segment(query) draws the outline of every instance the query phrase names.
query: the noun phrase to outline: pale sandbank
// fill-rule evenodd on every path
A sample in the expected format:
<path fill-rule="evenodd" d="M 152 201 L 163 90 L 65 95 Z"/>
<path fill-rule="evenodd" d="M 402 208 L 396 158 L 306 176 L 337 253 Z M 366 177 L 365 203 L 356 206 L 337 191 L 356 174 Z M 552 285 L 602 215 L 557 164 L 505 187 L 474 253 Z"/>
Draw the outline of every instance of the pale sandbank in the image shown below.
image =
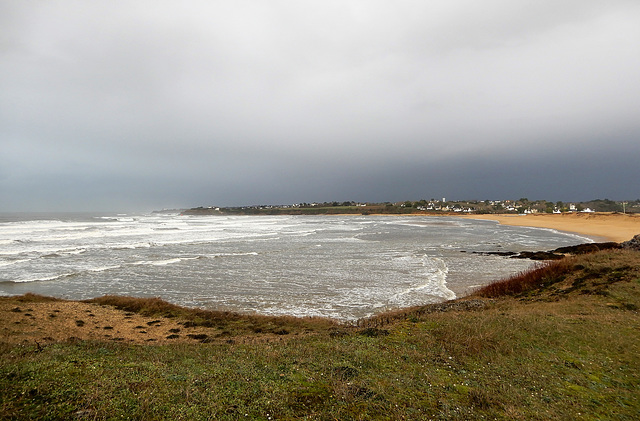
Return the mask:
<path fill-rule="evenodd" d="M 628 241 L 640 232 L 640 215 L 632 214 L 606 213 L 563 213 L 561 214 L 529 214 L 525 215 L 501 214 L 479 214 L 463 215 L 464 218 L 496 221 L 504 225 L 554 229 L 560 231 L 584 235 L 595 240 L 621 242 Z"/>

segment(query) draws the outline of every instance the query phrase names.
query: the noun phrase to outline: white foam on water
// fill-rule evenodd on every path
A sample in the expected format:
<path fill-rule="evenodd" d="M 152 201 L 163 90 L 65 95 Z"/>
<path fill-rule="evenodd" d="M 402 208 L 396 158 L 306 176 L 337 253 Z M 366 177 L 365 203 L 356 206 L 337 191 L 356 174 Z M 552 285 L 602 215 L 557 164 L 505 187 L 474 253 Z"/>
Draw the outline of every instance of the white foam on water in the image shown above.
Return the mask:
<path fill-rule="evenodd" d="M 70 255 L 77 255 L 85 253 L 88 250 L 84 248 L 77 248 L 79 249 L 65 250 L 61 251 L 62 253 Z"/>
<path fill-rule="evenodd" d="M 326 243 L 346 243 L 350 242 L 354 243 L 358 243 L 367 240 L 364 240 L 355 236 L 351 237 L 335 238 L 325 239 L 321 240 Z"/>
<path fill-rule="evenodd" d="M 485 222 L 451 222 L 449 218 L 417 217 L 243 216 L 122 215 L 92 219 L 86 215 L 79 219 L 12 222 L 0 224 L 1 294 L 31 291 L 80 299 L 110 293 L 129 295 L 142 293 L 189 305 L 202 303 L 236 311 L 267 314 L 314 315 L 345 319 L 364 317 L 387 309 L 452 299 L 469 284 L 479 284 L 494 273 L 504 276 L 514 264 L 510 260 L 459 253 L 463 250 L 478 250 L 535 247 L 551 239 L 560 246 L 574 244 L 584 237 L 570 237 L 565 233 L 505 228 Z M 483 274 L 483 278 L 462 279 L 467 274 Z M 200 297 L 212 297 L 201 302 Z"/>
<path fill-rule="evenodd" d="M 46 247 L 36 247 L 24 248 L 16 250 L 10 251 L 0 251 L 0 256 L 11 256 L 35 254 L 41 257 L 49 257 L 64 254 L 72 255 L 75 254 L 81 254 L 87 251 L 85 248 L 70 248 L 65 246 L 65 247 L 56 248 Z"/>
<path fill-rule="evenodd" d="M 78 274 L 78 272 L 74 272 L 70 273 L 65 273 L 57 275 L 43 276 L 33 278 L 25 279 L 19 279 L 8 281 L 11 283 L 27 283 L 38 282 L 51 281 L 59 279 L 73 276 Z"/>
<path fill-rule="evenodd" d="M 50 281 L 77 276 L 87 273 L 98 273 L 107 271 L 120 269 L 123 266 L 119 265 L 114 265 L 110 266 L 106 266 L 87 268 L 80 269 L 74 272 L 66 272 L 61 274 L 49 275 L 43 275 L 32 278 L 24 279 L 8 280 L 4 282 L 15 283 L 24 283 L 39 282 Z"/>
<path fill-rule="evenodd" d="M 0 262 L 0 267 L 5 267 L 30 261 L 32 259 L 16 259 L 18 260 L 13 260 Z"/>
<path fill-rule="evenodd" d="M 558 230 L 549 228 L 531 228 L 542 231 L 547 231 L 552 233 L 569 237 L 577 238 L 580 242 L 585 243 L 592 243 L 596 242 L 592 238 L 577 234 L 566 232 L 562 232 Z"/>
<path fill-rule="evenodd" d="M 123 266 L 119 265 L 114 265 L 116 266 L 107 266 L 92 268 L 86 270 L 89 272 L 102 272 L 112 270 L 120 269 Z"/>
<path fill-rule="evenodd" d="M 220 253 L 210 254 L 206 256 L 208 257 L 217 258 L 221 257 L 242 256 L 255 256 L 260 255 L 256 252 L 239 252 L 237 253 Z"/>
<path fill-rule="evenodd" d="M 164 266 L 182 262 L 183 261 L 191 260 L 195 260 L 201 258 L 199 255 L 195 257 L 188 257 L 174 258 L 161 260 L 143 261 L 139 261 L 131 263 L 133 265 L 145 265 L 160 266 Z"/>
<path fill-rule="evenodd" d="M 138 243 L 128 244 L 120 244 L 106 245 L 99 248 L 107 248 L 117 250 L 127 250 L 127 249 L 131 250 L 141 248 L 151 248 L 152 244 L 148 242 L 136 242 Z"/>
<path fill-rule="evenodd" d="M 135 265 L 145 265 L 162 266 L 181 262 L 183 260 L 179 258 L 174 258 L 172 259 L 161 260 L 151 261 L 138 261 L 131 264 Z"/>
<path fill-rule="evenodd" d="M 448 288 L 446 284 L 447 274 L 449 269 L 445 262 L 442 258 L 431 258 L 425 255 L 422 260 L 424 266 L 429 266 L 427 271 L 421 275 L 427 282 L 410 287 L 390 297 L 390 302 L 396 302 L 400 304 L 406 304 L 417 301 L 422 300 L 424 294 L 441 298 L 444 300 L 451 300 L 456 298 L 455 293 Z"/>

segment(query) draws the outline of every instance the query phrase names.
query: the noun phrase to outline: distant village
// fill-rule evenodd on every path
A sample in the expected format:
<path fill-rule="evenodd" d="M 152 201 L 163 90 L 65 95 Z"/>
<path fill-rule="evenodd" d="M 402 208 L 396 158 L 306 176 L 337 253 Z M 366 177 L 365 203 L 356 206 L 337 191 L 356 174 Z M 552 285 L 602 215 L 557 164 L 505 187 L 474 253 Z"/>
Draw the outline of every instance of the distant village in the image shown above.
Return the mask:
<path fill-rule="evenodd" d="M 523 198 L 516 200 L 484 200 L 460 201 L 434 198 L 427 200 L 377 203 L 348 201 L 339 202 L 302 203 L 278 205 L 260 205 L 237 207 L 199 207 L 180 211 L 184 214 L 354 214 L 402 214 L 425 213 L 447 213 L 504 214 L 568 213 L 572 212 L 581 213 L 606 212 L 631 213 L 640 213 L 640 199 L 632 201 L 614 201 L 607 199 L 598 199 L 586 202 L 552 202 L 544 200 L 530 200 Z"/>

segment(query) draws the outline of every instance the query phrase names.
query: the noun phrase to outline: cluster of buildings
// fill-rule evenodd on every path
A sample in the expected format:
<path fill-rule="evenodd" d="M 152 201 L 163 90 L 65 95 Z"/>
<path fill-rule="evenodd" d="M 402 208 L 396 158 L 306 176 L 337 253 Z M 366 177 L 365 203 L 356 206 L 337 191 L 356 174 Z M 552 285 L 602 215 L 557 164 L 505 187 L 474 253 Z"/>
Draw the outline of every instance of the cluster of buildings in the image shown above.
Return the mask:
<path fill-rule="evenodd" d="M 526 199 L 522 199 L 518 201 L 508 200 L 463 201 L 459 201 L 447 202 L 445 197 L 441 200 L 437 200 L 414 202 L 406 202 L 398 203 L 397 206 L 406 207 L 412 206 L 421 211 L 436 211 L 451 212 L 472 213 L 476 212 L 487 213 L 499 213 L 503 212 L 527 214 L 545 213 L 581 212 L 588 213 L 596 212 L 593 209 L 572 203 L 566 205 L 560 202 L 556 204 L 545 201 L 535 201 L 531 202 Z"/>
<path fill-rule="evenodd" d="M 225 208 L 213 207 L 202 207 L 190 209 L 184 212 L 190 214 L 239 213 L 284 213 L 288 212 L 317 214 L 322 213 L 358 213 L 367 214 L 371 212 L 392 213 L 437 212 L 478 213 L 484 214 L 491 213 L 512 213 L 525 214 L 548 213 L 568 213 L 579 212 L 583 213 L 604 212 L 637 212 L 640 207 L 640 199 L 632 202 L 616 202 L 606 199 L 599 199 L 584 203 L 577 202 L 573 203 L 553 202 L 542 200 L 530 200 L 523 198 L 515 200 L 447 201 L 445 197 L 440 200 L 435 199 L 414 201 L 376 203 L 347 201 L 343 202 L 325 202 L 301 203 L 282 205 L 265 205 Z"/>

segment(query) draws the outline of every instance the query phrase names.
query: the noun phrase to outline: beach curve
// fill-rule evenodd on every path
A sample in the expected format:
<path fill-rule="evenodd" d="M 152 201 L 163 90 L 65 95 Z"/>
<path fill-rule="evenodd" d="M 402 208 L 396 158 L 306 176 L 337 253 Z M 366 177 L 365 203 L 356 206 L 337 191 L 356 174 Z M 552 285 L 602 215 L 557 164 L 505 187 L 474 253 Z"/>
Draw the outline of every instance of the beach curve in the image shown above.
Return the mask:
<path fill-rule="evenodd" d="M 635 235 L 640 233 L 640 216 L 633 214 L 607 213 L 564 213 L 560 214 L 529 214 L 525 215 L 503 214 L 473 214 L 460 216 L 467 219 L 488 220 L 496 221 L 503 225 L 553 229 L 560 231 L 587 236 L 597 241 L 607 241 L 622 242 L 630 240 Z"/>

